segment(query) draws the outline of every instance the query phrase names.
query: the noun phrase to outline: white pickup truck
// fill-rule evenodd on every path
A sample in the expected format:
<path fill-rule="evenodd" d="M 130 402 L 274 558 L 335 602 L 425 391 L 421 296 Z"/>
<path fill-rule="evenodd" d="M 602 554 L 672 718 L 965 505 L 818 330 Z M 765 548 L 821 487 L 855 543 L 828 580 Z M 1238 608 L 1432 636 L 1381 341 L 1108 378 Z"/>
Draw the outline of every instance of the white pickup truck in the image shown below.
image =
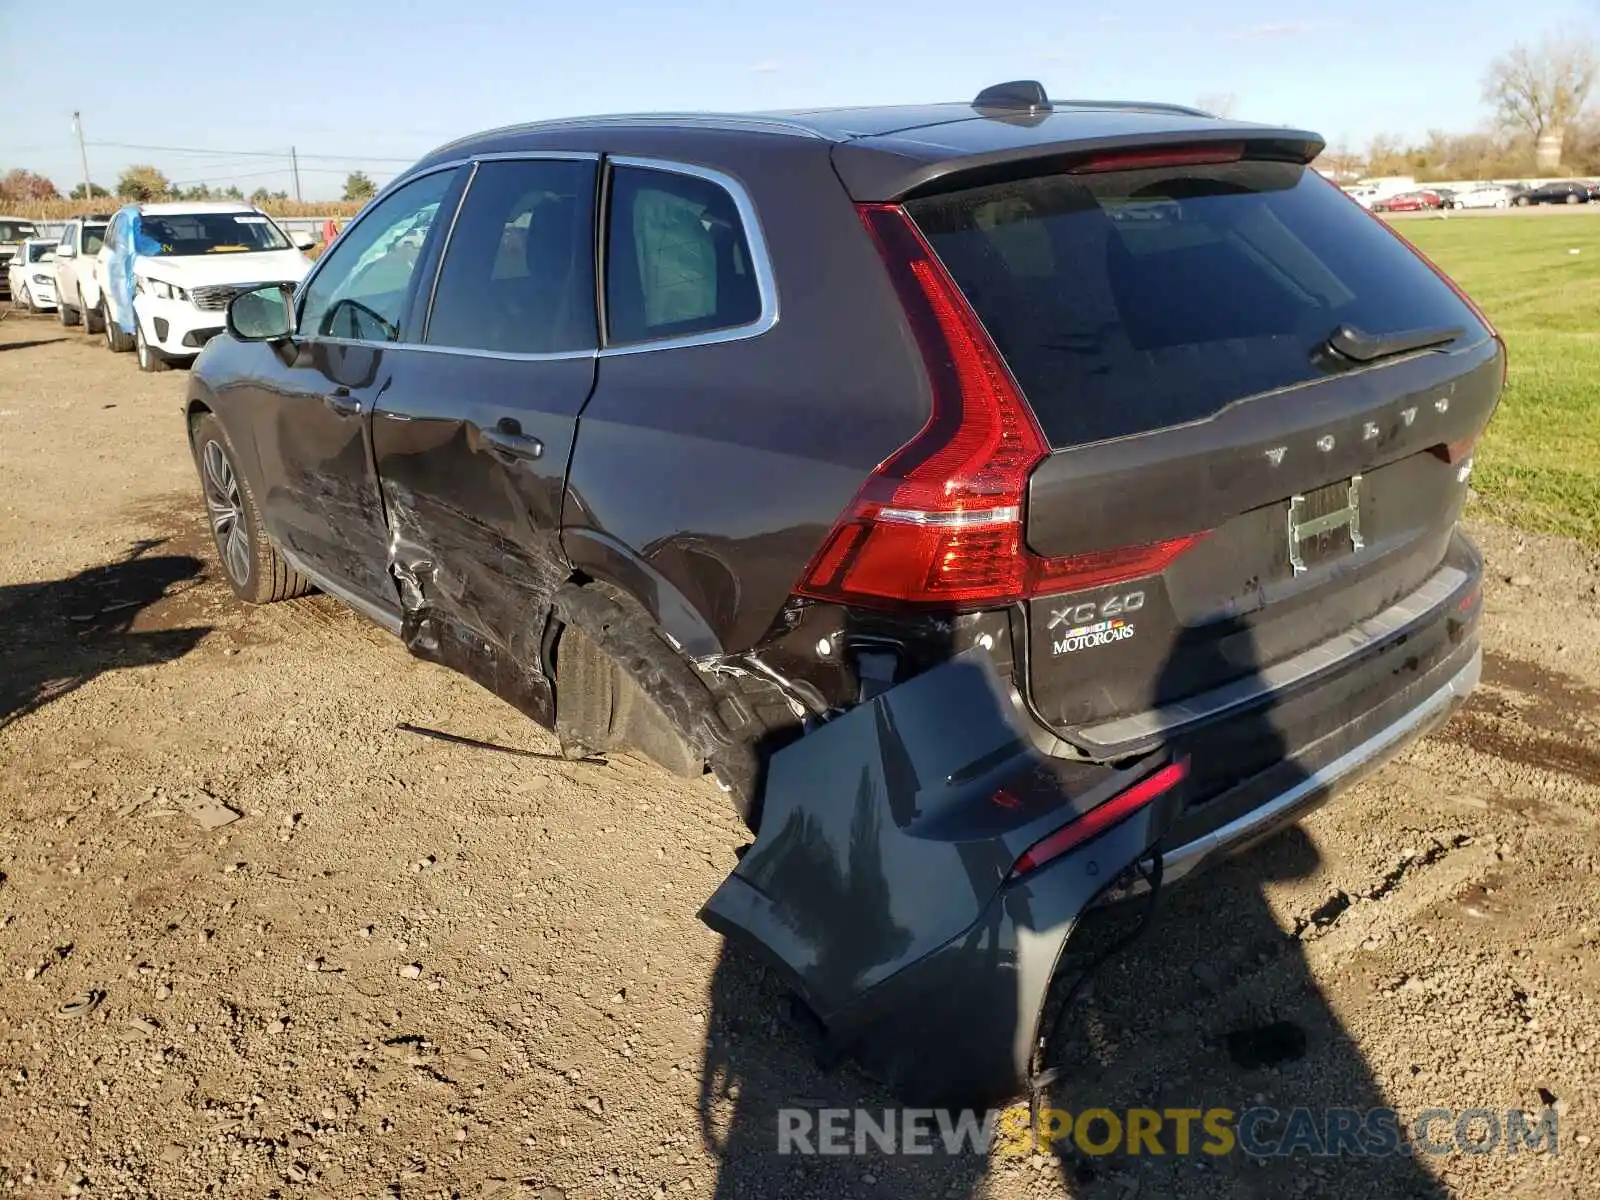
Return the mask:
<path fill-rule="evenodd" d="M 108 216 L 74 217 L 64 229 L 57 245 L 53 265 L 58 317 L 62 325 L 73 326 L 90 317 L 89 333 L 99 332 L 98 325 L 91 319 L 101 303 L 94 269 L 95 261 L 104 239 Z"/>

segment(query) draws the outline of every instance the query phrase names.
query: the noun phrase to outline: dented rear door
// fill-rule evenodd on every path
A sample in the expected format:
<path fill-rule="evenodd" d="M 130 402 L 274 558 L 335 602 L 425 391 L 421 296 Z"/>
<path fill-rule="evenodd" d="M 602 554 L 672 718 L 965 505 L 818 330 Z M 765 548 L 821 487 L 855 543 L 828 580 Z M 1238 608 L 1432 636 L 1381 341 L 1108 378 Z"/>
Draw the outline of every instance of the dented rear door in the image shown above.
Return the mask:
<path fill-rule="evenodd" d="M 376 403 L 372 437 L 389 529 L 389 565 L 401 588 L 402 634 L 413 654 L 461 670 L 541 722 L 550 719 L 550 687 L 541 665 L 540 647 L 551 595 L 568 573 L 558 540 L 562 498 L 578 417 L 594 383 L 596 354 L 592 241 L 596 160 L 563 155 L 478 164 L 444 251 L 422 344 L 403 349 L 404 362 Z"/>

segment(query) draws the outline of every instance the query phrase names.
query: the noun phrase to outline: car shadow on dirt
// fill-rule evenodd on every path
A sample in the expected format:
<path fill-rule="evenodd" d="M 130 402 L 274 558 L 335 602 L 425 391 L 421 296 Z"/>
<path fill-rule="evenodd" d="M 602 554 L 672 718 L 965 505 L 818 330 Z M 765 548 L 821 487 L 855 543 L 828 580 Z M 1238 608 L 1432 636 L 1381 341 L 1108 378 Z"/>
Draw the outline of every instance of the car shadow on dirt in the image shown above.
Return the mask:
<path fill-rule="evenodd" d="M 1313 876 L 1321 862 L 1310 836 L 1297 826 L 1157 897 L 1153 912 L 1148 894 L 1090 913 L 1067 943 L 1039 1029 L 1045 1037 L 1035 1115 L 1024 1097 L 999 1116 L 992 1153 L 798 1155 L 779 1153 L 780 1109 L 863 1108 L 877 1114 L 899 1102 L 848 1064 L 832 1064 L 775 973 L 725 944 L 712 979 L 700 1109 L 704 1145 L 719 1161 L 717 1197 L 891 1196 L 908 1198 L 1032 1194 L 1047 1177 L 1067 1196 L 1111 1200 L 1135 1196 L 1254 1197 L 1363 1195 L 1442 1200 L 1447 1192 L 1427 1166 L 1407 1152 L 1378 1078 L 1326 997 L 1304 955 L 1306 928 L 1284 929 L 1263 885 Z M 1284 759 L 1284 742 L 1268 708 L 1233 726 L 1227 744 L 1204 743 L 1221 761 L 1193 772 L 1231 781 L 1271 769 L 1277 790 L 1306 783 L 1306 772 Z M 1251 638 L 1241 626 L 1232 637 L 1174 648 L 1167 669 L 1175 685 L 1209 654 L 1227 654 L 1227 671 L 1237 676 Z M 1157 1131 L 1130 1153 L 1130 1129 L 1136 1118 Z"/>
<path fill-rule="evenodd" d="M 159 628 L 158 606 L 182 585 L 201 579 L 204 564 L 189 554 L 158 553 L 166 538 L 135 541 L 119 559 L 59 579 L 0 587 L 0 637 L 5 643 L 5 670 L 0 675 L 0 730 L 109 671 L 168 662 L 186 654 L 210 631 L 210 627 Z"/>

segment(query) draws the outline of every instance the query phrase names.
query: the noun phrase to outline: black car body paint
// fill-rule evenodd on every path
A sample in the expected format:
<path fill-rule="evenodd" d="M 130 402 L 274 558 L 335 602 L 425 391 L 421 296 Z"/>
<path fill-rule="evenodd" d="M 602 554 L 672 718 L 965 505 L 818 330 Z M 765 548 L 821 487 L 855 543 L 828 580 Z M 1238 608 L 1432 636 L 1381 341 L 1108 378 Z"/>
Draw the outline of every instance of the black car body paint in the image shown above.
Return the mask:
<path fill-rule="evenodd" d="M 1050 973 L 1083 910 L 1127 888 L 1130 867 L 1160 850 L 1179 874 L 1273 831 L 1449 714 L 1476 681 L 1479 559 L 1456 528 L 1471 457 L 1503 384 L 1504 347 L 1447 283 L 1363 225 L 1332 241 L 1366 247 L 1349 284 L 1295 238 L 1294 193 L 1321 139 L 1159 105 L 1064 104 L 1025 112 L 943 105 L 768 116 L 603 118 L 503 129 L 441 147 L 369 205 L 297 293 L 303 328 L 271 343 L 215 338 L 193 371 L 188 410 L 216 413 L 285 561 L 403 638 L 411 652 L 465 673 L 583 750 L 634 743 L 677 771 L 710 767 L 766 798 L 757 842 L 704 910 L 707 921 L 776 962 L 836 1037 L 917 1095 L 994 1100 L 1021 1085 Z M 1064 581 L 970 605 L 817 599 L 824 546 L 860 553 L 838 524 L 894 455 L 944 431 L 937 368 L 974 355 L 1039 416 L 1043 447 L 1010 505 L 1021 558 Z M 558 252 L 566 291 L 554 309 L 530 285 L 557 251 L 536 246 L 531 214 L 482 244 L 513 320 L 436 320 L 491 179 L 526 163 L 560 164 L 536 190 L 579 239 Z M 1115 428 L 1084 412 L 1072 371 L 1100 380 L 1127 366 L 1208 371 L 1205 410 Z M 698 244 L 659 275 L 683 284 L 658 337 L 624 337 L 615 238 L 675 228 Z M 974 312 L 960 355 L 919 323 L 857 204 L 884 206 L 925 246 L 940 304 Z M 1082 846 L 1018 880 L 1010 872 L 1027 846 L 1179 758 L 1189 776 Z M 1347 323 L 1371 340 L 1427 327 L 1460 329 L 1454 339 L 1368 363 L 1326 352 Z M 1057 270 L 1092 276 L 1119 323 L 1094 318 L 1056 345 Z M 1264 254 L 1284 256 L 1274 275 L 1239 277 L 1234 310 L 1171 285 L 1171 304 L 1150 305 L 1151 286 L 1241 271 Z M 1278 383 L 1230 395 L 1214 354 L 1277 354 Z M 1098 242 L 1046 220 L 1038 179 L 1066 179 L 1065 214 L 1088 213 Z M 339 299 L 338 280 L 402 263 L 397 290 Z M 610 228 L 620 181 L 634 191 L 668 181 L 628 229 Z M 388 246 L 360 240 L 409 195 L 426 200 Z M 560 348 L 518 343 L 530 311 L 561 314 Z M 1243 331 L 1206 322 L 1276 307 L 1304 320 Z M 694 305 L 738 293 L 737 317 L 706 330 Z M 650 703 L 637 724 L 611 699 L 620 679 Z M 1318 223 L 1371 220 L 1311 196 Z M 1365 272 L 1367 252 L 1404 286 L 1379 288 Z M 883 521 L 941 523 L 887 504 Z"/>

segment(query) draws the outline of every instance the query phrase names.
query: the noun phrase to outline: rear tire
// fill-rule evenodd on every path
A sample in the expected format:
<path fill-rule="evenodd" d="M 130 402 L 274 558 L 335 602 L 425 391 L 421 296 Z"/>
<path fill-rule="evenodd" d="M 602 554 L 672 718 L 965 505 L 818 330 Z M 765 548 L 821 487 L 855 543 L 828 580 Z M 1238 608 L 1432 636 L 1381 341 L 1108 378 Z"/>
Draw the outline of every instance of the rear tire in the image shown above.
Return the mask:
<path fill-rule="evenodd" d="M 1582 202 L 1583 198 L 1574 193 L 1568 193 L 1564 198 L 1564 203 L 1571 205 Z"/>
<path fill-rule="evenodd" d="M 220 422 L 211 413 L 202 413 L 191 427 L 192 450 L 200 477 L 209 522 L 222 571 L 236 595 L 247 603 L 264 604 L 303 595 L 311 590 L 310 582 L 289 566 L 267 536 L 250 485 L 235 465 L 237 460 Z"/>
<path fill-rule="evenodd" d="M 135 349 L 139 366 L 142 372 L 155 373 L 167 371 L 171 365 L 162 352 L 150 346 L 144 334 L 143 329 L 136 319 L 135 342 Z"/>

